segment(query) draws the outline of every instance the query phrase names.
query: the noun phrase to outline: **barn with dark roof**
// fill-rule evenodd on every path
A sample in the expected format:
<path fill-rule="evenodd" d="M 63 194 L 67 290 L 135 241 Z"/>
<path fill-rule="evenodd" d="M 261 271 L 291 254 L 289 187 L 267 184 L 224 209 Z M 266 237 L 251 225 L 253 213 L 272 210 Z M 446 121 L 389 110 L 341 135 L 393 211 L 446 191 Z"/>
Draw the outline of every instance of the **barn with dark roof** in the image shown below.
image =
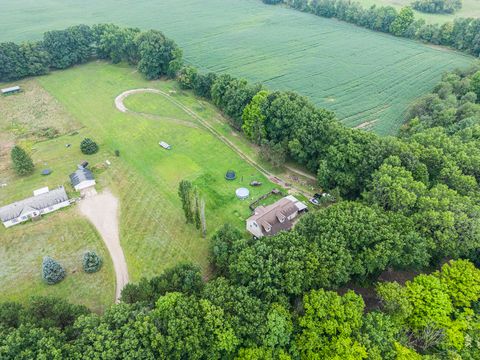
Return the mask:
<path fill-rule="evenodd" d="M 94 177 L 92 173 L 89 169 L 79 166 L 79 167 L 74 173 L 70 174 L 70 178 L 72 186 L 73 186 L 76 191 L 80 191 L 85 190 L 85 189 L 94 187 L 96 184 Z"/>

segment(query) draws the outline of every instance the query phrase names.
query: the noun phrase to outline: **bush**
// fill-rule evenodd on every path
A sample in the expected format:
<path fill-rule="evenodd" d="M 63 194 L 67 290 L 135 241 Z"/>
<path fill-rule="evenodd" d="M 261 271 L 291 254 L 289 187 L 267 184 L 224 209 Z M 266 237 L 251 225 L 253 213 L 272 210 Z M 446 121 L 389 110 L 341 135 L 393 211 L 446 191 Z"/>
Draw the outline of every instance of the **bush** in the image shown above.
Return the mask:
<path fill-rule="evenodd" d="M 64 279 L 66 274 L 64 268 L 56 261 L 52 258 L 47 256 L 43 258 L 42 269 L 42 277 L 45 282 L 50 285 L 54 285 L 54 284 L 58 283 Z"/>
<path fill-rule="evenodd" d="M 94 273 L 100 270 L 101 267 L 103 262 L 101 257 L 98 256 L 95 252 L 89 251 L 83 255 L 83 268 L 86 273 Z"/>
<path fill-rule="evenodd" d="M 34 169 L 34 165 L 29 155 L 19 146 L 15 145 L 11 151 L 11 157 L 14 169 L 18 176 L 23 176 L 30 175 Z"/>
<path fill-rule="evenodd" d="M 97 151 L 98 153 L 99 148 L 96 142 L 89 138 L 85 138 L 82 142 L 81 141 L 80 148 L 83 154 L 88 154 L 86 155 L 95 154 Z"/>

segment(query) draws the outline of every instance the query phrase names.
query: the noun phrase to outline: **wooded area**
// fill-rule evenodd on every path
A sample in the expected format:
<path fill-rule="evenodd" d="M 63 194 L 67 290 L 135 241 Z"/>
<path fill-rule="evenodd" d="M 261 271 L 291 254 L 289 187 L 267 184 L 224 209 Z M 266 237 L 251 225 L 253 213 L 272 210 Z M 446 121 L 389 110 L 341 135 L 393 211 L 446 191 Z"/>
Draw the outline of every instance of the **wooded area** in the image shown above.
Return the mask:
<path fill-rule="evenodd" d="M 180 49 L 160 32 L 123 29 L 113 25 L 80 26 L 46 34 L 43 43 L 35 43 L 33 55 L 28 57 L 22 47 L 11 43 L 0 44 L 0 80 L 12 79 L 44 72 L 51 68 L 63 68 L 94 58 L 131 62 L 148 79 L 177 75 L 181 86 L 213 102 L 228 116 L 233 126 L 270 153 L 279 164 L 288 159 L 303 165 L 318 175 L 319 186 L 336 196 L 338 203 L 304 216 L 292 232 L 256 240 L 246 239 L 240 231 L 227 224 L 211 239 L 212 264 L 215 269 L 214 277 L 205 284 L 197 267 L 184 263 L 152 279 L 143 279 L 136 285 L 128 285 L 122 295 L 123 303 L 114 306 L 101 316 L 59 300 L 39 298 L 24 306 L 13 303 L 0 304 L 0 357 L 21 359 L 40 358 L 190 358 L 287 359 L 308 358 L 335 359 L 419 359 L 426 354 L 431 359 L 478 358 L 480 318 L 479 313 L 480 286 L 479 249 L 480 113 L 480 70 L 476 68 L 446 74 L 435 89 L 412 106 L 409 118 L 399 137 L 384 137 L 342 126 L 331 111 L 317 108 L 306 98 L 289 91 L 272 91 L 226 74 L 204 74 L 191 67 L 182 67 Z M 341 296 L 335 290 L 349 283 L 361 283 L 376 288 L 381 306 L 366 313 L 363 298 L 350 291 Z M 376 284 L 379 274 L 386 269 L 425 271 L 403 285 L 395 283 Z"/>

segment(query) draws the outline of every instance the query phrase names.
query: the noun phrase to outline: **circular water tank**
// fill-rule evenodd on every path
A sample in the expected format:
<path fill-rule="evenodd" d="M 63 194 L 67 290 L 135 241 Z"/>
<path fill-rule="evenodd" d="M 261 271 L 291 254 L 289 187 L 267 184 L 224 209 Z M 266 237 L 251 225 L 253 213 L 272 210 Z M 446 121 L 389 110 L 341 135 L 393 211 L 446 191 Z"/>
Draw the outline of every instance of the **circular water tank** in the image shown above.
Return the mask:
<path fill-rule="evenodd" d="M 237 198 L 241 199 L 242 200 L 247 199 L 249 196 L 249 190 L 246 188 L 240 188 L 236 190 L 236 194 Z"/>

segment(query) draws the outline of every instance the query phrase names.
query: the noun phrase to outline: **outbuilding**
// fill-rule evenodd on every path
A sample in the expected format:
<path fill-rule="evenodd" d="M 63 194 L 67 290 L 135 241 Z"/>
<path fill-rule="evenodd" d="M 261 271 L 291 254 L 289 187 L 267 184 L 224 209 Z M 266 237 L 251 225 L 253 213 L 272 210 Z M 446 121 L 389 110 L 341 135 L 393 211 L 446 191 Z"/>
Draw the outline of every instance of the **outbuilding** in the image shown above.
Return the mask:
<path fill-rule="evenodd" d="M 89 169 L 79 166 L 79 167 L 74 173 L 70 174 L 70 179 L 72 185 L 76 191 L 84 192 L 88 189 L 94 189 L 96 183 L 94 177 L 92 173 Z"/>
<path fill-rule="evenodd" d="M 12 86 L 14 87 L 10 87 L 1 89 L 2 96 L 3 95 L 8 95 L 20 92 L 21 90 L 22 89 L 18 86 Z"/>

